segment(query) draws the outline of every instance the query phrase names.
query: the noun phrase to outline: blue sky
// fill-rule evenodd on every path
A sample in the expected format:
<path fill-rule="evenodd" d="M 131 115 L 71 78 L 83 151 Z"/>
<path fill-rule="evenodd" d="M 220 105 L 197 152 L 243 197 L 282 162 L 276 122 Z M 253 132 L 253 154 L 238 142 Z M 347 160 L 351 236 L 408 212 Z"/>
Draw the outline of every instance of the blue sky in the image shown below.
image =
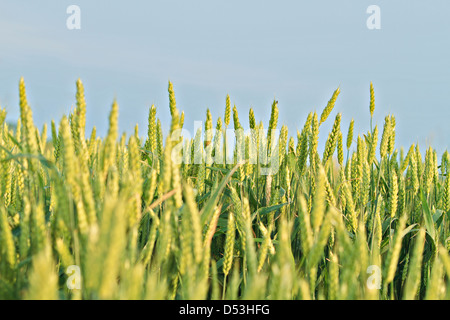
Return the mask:
<path fill-rule="evenodd" d="M 356 0 L 330 1 L 196 1 L 88 1 L 23 0 L 0 2 L 0 105 L 8 109 L 8 120 L 15 121 L 19 115 L 18 98 L 18 81 L 21 76 L 25 77 L 29 99 L 37 126 L 58 119 L 75 104 L 75 81 L 80 76 L 86 87 L 88 131 L 95 124 L 100 134 L 106 133 L 107 117 L 112 101 L 116 96 L 120 107 L 120 130 L 131 133 L 136 123 L 140 125 L 140 134 L 145 135 L 148 110 L 153 102 L 158 108 L 158 115 L 164 124 L 169 124 L 167 85 L 169 78 L 174 84 L 178 107 L 186 112 L 186 128 L 193 128 L 194 121 L 204 119 L 206 108 L 210 108 L 214 117 L 223 116 L 226 93 L 230 95 L 243 117 L 247 117 L 249 107 L 253 107 L 257 118 L 268 123 L 272 99 L 278 99 L 280 111 L 279 123 L 289 125 L 290 135 L 296 136 L 296 128 L 301 128 L 309 111 L 316 110 L 319 114 L 339 85 L 342 90 L 331 118 L 338 112 L 343 112 L 342 130 L 345 136 L 351 117 L 355 119 L 355 132 L 364 133 L 369 129 L 369 82 L 373 81 L 376 97 L 375 123 L 382 127 L 384 116 L 392 112 L 397 118 L 397 143 L 408 148 L 411 143 L 419 142 L 423 151 L 429 143 L 441 152 L 449 147 L 450 36 L 450 0 L 433 0 L 433 6 L 417 0 L 373 1 Z M 81 30 L 67 30 L 66 25 L 66 7 L 76 3 L 81 9 Z M 373 3 L 381 7 L 381 30 L 368 30 L 366 8 Z M 321 141 L 325 140 L 332 123 L 332 118 L 321 127 Z"/>

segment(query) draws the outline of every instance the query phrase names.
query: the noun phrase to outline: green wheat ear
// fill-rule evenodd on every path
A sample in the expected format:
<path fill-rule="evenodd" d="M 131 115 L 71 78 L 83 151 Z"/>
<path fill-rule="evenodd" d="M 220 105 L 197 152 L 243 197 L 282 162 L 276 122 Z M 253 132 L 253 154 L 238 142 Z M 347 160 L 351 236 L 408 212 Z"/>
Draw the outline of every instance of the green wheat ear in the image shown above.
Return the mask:
<path fill-rule="evenodd" d="M 317 114 L 318 113 L 314 112 L 312 121 L 311 125 L 310 144 L 310 154 L 311 170 L 315 170 L 316 159 L 315 158 L 317 150 L 318 145 L 319 125 Z"/>
<path fill-rule="evenodd" d="M 343 165 L 344 158 L 343 145 L 343 136 L 341 131 L 339 129 L 338 138 L 337 148 L 338 152 L 338 162 L 342 167 Z"/>
<path fill-rule="evenodd" d="M 225 246 L 224 253 L 223 272 L 226 278 L 232 267 L 235 239 L 235 233 L 236 229 L 235 220 L 232 212 L 230 212 L 228 216 L 228 221 L 227 226 Z"/>
<path fill-rule="evenodd" d="M 13 234 L 10 226 L 9 225 L 8 220 L 7 213 L 3 205 L 0 205 L 0 228 L 2 236 L 0 238 L 0 242 L 2 249 L 5 253 L 5 259 L 11 269 L 14 269 L 16 262 L 16 251 Z"/>
<path fill-rule="evenodd" d="M 78 121 L 80 133 L 81 138 L 84 138 L 85 134 L 86 118 L 86 104 L 84 91 L 84 87 L 82 82 L 79 78 L 76 83 L 77 90 L 76 95 L 77 104 L 78 116 Z"/>
<path fill-rule="evenodd" d="M 228 127 L 230 123 L 231 117 L 231 110 L 230 97 L 228 94 L 226 97 L 226 106 L 224 120 L 225 126 Z"/>
<path fill-rule="evenodd" d="M 370 147 L 368 157 L 368 163 L 370 167 L 375 160 L 376 154 L 376 150 L 378 139 L 378 126 L 375 126 L 375 127 L 371 136 Z"/>
<path fill-rule="evenodd" d="M 20 116 L 22 124 L 24 130 L 25 140 L 26 147 L 28 152 L 33 154 L 38 151 L 38 146 L 36 137 L 35 132 L 36 129 L 33 122 L 33 118 L 31 109 L 28 104 L 26 93 L 25 84 L 23 77 L 19 81 L 19 89 L 20 111 Z"/>
<path fill-rule="evenodd" d="M 326 142 L 325 149 L 323 156 L 323 165 L 325 166 L 328 161 L 331 157 L 335 150 L 337 143 L 338 138 L 340 131 L 341 113 L 338 113 L 335 119 L 332 130 Z"/>
<path fill-rule="evenodd" d="M 32 268 L 29 277 L 29 287 L 26 293 L 26 299 L 31 300 L 58 300 L 58 276 L 55 270 L 55 266 L 50 246 L 46 246 L 45 249 L 33 257 L 32 262 Z"/>
<path fill-rule="evenodd" d="M 397 211 L 398 201 L 398 180 L 395 171 L 391 171 L 390 180 L 389 204 L 389 214 L 392 219 L 395 217 Z"/>
<path fill-rule="evenodd" d="M 0 126 L 2 126 L 6 118 L 6 113 L 7 115 L 6 109 L 2 108 L 4 109 L 0 108 Z"/>
<path fill-rule="evenodd" d="M 209 107 L 207 110 L 206 117 L 205 128 L 205 132 L 212 129 L 213 128 L 212 117 Z"/>
<path fill-rule="evenodd" d="M 176 108 L 176 102 L 174 90 L 172 82 L 169 81 L 168 89 L 169 95 L 169 100 L 170 104 L 169 105 L 170 109 L 170 113 L 172 117 L 174 116 Z"/>
<path fill-rule="evenodd" d="M 278 121 L 279 110 L 278 109 L 278 101 L 274 100 L 273 104 L 272 104 L 270 121 L 269 122 L 269 130 L 273 130 L 276 129 Z"/>
<path fill-rule="evenodd" d="M 386 116 L 380 145 L 380 155 L 383 159 L 388 152 L 389 143 L 391 139 L 391 120 L 389 116 Z"/>
<path fill-rule="evenodd" d="M 396 137 L 395 131 L 396 121 L 394 116 L 392 114 L 390 117 L 390 136 L 388 142 L 388 154 L 392 154 L 394 150 L 395 142 L 395 135 Z"/>
<path fill-rule="evenodd" d="M 180 116 L 180 120 L 179 122 L 180 128 L 183 128 L 184 124 L 185 117 L 185 113 L 183 110 Z"/>
<path fill-rule="evenodd" d="M 350 123 L 348 131 L 346 144 L 347 148 L 347 150 L 349 150 L 352 144 L 353 140 L 354 124 L 354 120 L 352 119 Z"/>
<path fill-rule="evenodd" d="M 242 127 L 239 120 L 238 111 L 236 106 L 233 107 L 233 112 L 234 128 L 235 130 L 239 129 L 243 128 Z"/>
<path fill-rule="evenodd" d="M 157 148 L 158 156 L 161 160 L 163 153 L 163 136 L 162 127 L 160 119 L 158 119 L 157 122 L 157 128 L 156 132 L 157 142 Z"/>
<path fill-rule="evenodd" d="M 105 175 L 111 165 L 115 162 L 116 148 L 116 143 L 118 136 L 118 121 L 119 107 L 115 98 L 114 100 L 111 109 L 109 117 L 109 126 L 107 136 L 105 142 L 103 153 L 103 168 Z"/>
<path fill-rule="evenodd" d="M 250 108 L 249 113 L 249 123 L 250 129 L 254 130 L 256 127 L 256 122 L 254 112 L 252 108 Z"/>
<path fill-rule="evenodd" d="M 148 150 L 153 153 L 156 149 L 157 144 L 156 115 L 156 108 L 153 104 L 150 108 L 149 112 L 148 123 L 148 128 L 147 139 L 145 145 L 145 149 Z"/>
<path fill-rule="evenodd" d="M 450 175 L 447 174 L 447 176 L 444 181 L 443 200 L 444 206 L 444 212 L 449 212 L 450 210 Z"/>
<path fill-rule="evenodd" d="M 373 115 L 375 108 L 375 99 L 374 90 L 372 82 L 370 82 L 370 106 L 369 106 L 371 118 L 373 117 Z"/>
<path fill-rule="evenodd" d="M 334 92 L 331 98 L 328 102 L 321 115 L 319 125 L 326 121 L 326 120 L 333 109 L 335 105 L 335 103 L 340 92 L 340 88 L 337 88 Z"/>

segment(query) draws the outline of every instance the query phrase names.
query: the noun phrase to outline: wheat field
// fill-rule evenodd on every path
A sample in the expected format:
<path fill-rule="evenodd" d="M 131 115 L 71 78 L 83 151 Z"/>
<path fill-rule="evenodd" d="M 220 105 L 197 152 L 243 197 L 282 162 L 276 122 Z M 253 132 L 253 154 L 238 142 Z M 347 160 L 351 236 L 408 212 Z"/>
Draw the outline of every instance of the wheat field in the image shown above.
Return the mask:
<path fill-rule="evenodd" d="M 278 102 L 273 101 L 268 126 L 256 120 L 252 108 L 244 118 L 226 96 L 224 115 L 214 122 L 208 109 L 203 128 L 191 137 L 183 137 L 184 113 L 178 110 L 172 83 L 168 87 L 171 119 L 170 132 L 165 136 L 155 105 L 149 108 L 147 137 L 139 137 L 137 125 L 134 135 L 118 134 L 119 105 L 114 100 L 109 116 L 109 130 L 104 138 L 97 136 L 96 128 L 86 134 L 86 105 L 82 81 L 76 81 L 76 106 L 69 115 L 40 129 L 34 125 L 32 111 L 27 101 L 24 79 L 19 85 L 20 117 L 14 127 L 5 123 L 6 111 L 0 108 L 0 299 L 135 299 L 168 300 L 239 299 L 267 300 L 442 299 L 450 298 L 449 218 L 450 202 L 450 157 L 447 151 L 440 158 L 431 146 L 423 153 L 417 144 L 402 148 L 395 146 L 396 120 L 393 115 L 386 116 L 383 124 L 371 124 L 376 101 L 372 84 L 369 93 L 370 128 L 363 134 L 354 133 L 354 120 L 344 126 L 338 112 L 321 154 L 318 150 L 319 131 L 333 111 L 341 89 L 335 91 L 321 114 L 309 112 L 301 131 L 293 132 L 278 124 Z M 226 131 L 239 132 L 230 139 Z"/>

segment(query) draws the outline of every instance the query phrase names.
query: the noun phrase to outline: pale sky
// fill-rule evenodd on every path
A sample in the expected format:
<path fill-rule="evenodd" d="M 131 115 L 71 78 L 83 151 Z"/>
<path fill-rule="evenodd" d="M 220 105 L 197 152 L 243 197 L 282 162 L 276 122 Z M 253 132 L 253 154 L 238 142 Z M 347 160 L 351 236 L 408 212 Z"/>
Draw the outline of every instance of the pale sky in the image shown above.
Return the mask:
<path fill-rule="evenodd" d="M 178 107 L 186 112 L 186 129 L 192 129 L 195 121 L 205 119 L 206 107 L 211 109 L 214 119 L 223 115 L 227 92 L 238 108 L 242 124 L 247 125 L 249 106 L 254 108 L 257 119 L 268 122 L 273 98 L 278 99 L 280 108 L 279 127 L 286 123 L 295 138 L 297 129 L 301 128 L 309 111 L 315 110 L 320 114 L 335 89 L 340 86 L 341 92 L 331 117 L 321 128 L 321 140 L 325 141 L 337 111 L 343 113 L 342 130 L 345 138 L 350 118 L 355 118 L 355 132 L 364 133 L 369 129 L 369 85 L 371 80 L 375 86 L 376 104 L 374 122 L 382 129 L 384 117 L 391 112 L 397 118 L 397 146 L 402 145 L 407 149 L 411 143 L 420 142 L 422 152 L 430 144 L 441 152 L 449 147 L 450 71 L 450 0 L 434 0 L 430 3 L 414 0 L 376 1 L 355 0 L 339 1 L 211 1 L 108 1 L 22 0 L 0 2 L 0 106 L 7 108 L 9 121 L 15 121 L 19 115 L 18 96 L 18 81 L 24 75 L 35 122 L 39 126 L 54 119 L 58 122 L 63 114 L 67 114 L 75 103 L 75 81 L 80 76 L 86 88 L 88 131 L 96 124 L 99 134 L 105 134 L 107 127 L 107 116 L 115 96 L 120 106 L 119 130 L 131 133 L 135 124 L 139 123 L 141 135 L 146 134 L 148 109 L 153 102 L 158 108 L 158 115 L 164 124 L 169 125 L 167 84 L 170 79 L 174 84 Z M 366 25 L 368 5 L 377 4 L 381 10 L 381 30 L 369 30 Z M 81 30 L 67 30 L 67 7 L 74 4 L 81 8 Z"/>

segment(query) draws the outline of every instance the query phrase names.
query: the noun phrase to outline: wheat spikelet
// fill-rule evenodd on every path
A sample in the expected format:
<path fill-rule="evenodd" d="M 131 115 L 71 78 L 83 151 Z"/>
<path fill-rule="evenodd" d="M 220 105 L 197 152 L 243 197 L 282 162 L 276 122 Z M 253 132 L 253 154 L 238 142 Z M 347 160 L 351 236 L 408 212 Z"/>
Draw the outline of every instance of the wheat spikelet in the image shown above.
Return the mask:
<path fill-rule="evenodd" d="M 24 257 L 22 258 L 28 257 L 28 255 L 30 247 L 30 221 L 31 209 L 29 201 L 27 196 L 25 196 L 23 200 L 24 200 L 24 204 L 23 211 L 24 211 L 21 221 L 20 219 L 20 223 L 21 231 L 19 241 L 19 251 L 20 257 Z"/>
<path fill-rule="evenodd" d="M 226 106 L 224 118 L 225 127 L 228 127 L 230 123 L 231 117 L 231 107 L 230 98 L 228 94 L 226 97 Z"/>
<path fill-rule="evenodd" d="M 425 229 L 421 228 L 419 231 L 417 236 L 415 240 L 415 245 L 412 254 L 408 276 L 406 280 L 404 294 L 404 299 L 409 300 L 414 299 L 420 282 L 420 272 L 422 261 L 422 255 L 424 247 L 425 237 Z"/>
<path fill-rule="evenodd" d="M 159 224 L 159 220 L 151 209 L 149 211 L 151 216 L 152 216 L 153 221 L 151 225 L 151 229 L 149 235 L 147 243 L 146 243 L 141 252 L 139 259 L 142 263 L 145 266 L 149 264 L 150 264 L 157 237 L 157 232 Z"/>
<path fill-rule="evenodd" d="M 163 157 L 160 181 L 162 194 L 164 194 L 170 191 L 171 189 L 172 183 L 171 185 L 172 177 L 172 147 L 170 139 L 170 137 L 167 137 Z"/>
<path fill-rule="evenodd" d="M 13 236 L 12 231 L 8 223 L 7 215 L 4 207 L 0 204 L 0 231 L 1 229 L 0 240 L 1 246 L 0 253 L 5 259 L 11 269 L 14 269 L 16 262 L 16 252 L 14 240 Z"/>
<path fill-rule="evenodd" d="M 339 285 L 339 272 L 338 259 L 337 255 L 333 253 L 330 250 L 330 260 L 328 263 L 328 270 L 330 278 L 328 286 L 328 299 L 330 300 L 334 300 L 337 298 L 337 294 Z"/>
<path fill-rule="evenodd" d="M 450 208 L 450 175 L 447 175 L 444 182 L 443 199 L 443 208 L 445 212 L 449 212 Z"/>
<path fill-rule="evenodd" d="M 368 156 L 368 163 L 370 167 L 375 160 L 376 154 L 376 149 L 378 141 L 378 126 L 375 126 L 375 127 L 371 136 L 370 146 Z"/>
<path fill-rule="evenodd" d="M 272 104 L 271 110 L 271 114 L 268 128 L 267 139 L 267 148 L 269 155 L 271 154 L 272 150 L 272 134 L 275 129 L 276 131 L 277 126 L 279 113 L 278 106 L 278 101 L 274 100 Z"/>
<path fill-rule="evenodd" d="M 307 131 L 304 130 L 301 135 L 301 140 L 299 144 L 298 154 L 298 162 L 299 174 L 302 175 L 304 171 L 306 164 L 308 153 L 308 135 Z"/>
<path fill-rule="evenodd" d="M 390 117 L 388 116 L 386 116 L 381 140 L 380 147 L 380 155 L 383 159 L 385 157 L 388 152 L 388 147 L 390 139 L 391 133 L 391 124 Z"/>
<path fill-rule="evenodd" d="M 390 117 L 390 121 L 389 134 L 390 134 L 388 142 L 388 146 L 387 150 L 388 154 L 392 154 L 394 150 L 395 146 L 395 127 L 396 123 L 395 118 L 392 114 Z"/>
<path fill-rule="evenodd" d="M 148 128 L 147 139 L 144 148 L 149 151 L 153 154 L 155 151 L 157 146 L 157 142 L 156 121 L 156 108 L 153 104 L 150 108 L 148 120 Z"/>
<path fill-rule="evenodd" d="M 30 285 L 26 295 L 25 299 L 30 300 L 58 300 L 58 278 L 54 269 L 54 265 L 50 247 L 46 246 L 44 250 L 43 250 L 33 258 L 31 273 L 29 277 Z"/>
<path fill-rule="evenodd" d="M 232 212 L 230 212 L 228 218 L 226 237 L 225 244 L 224 253 L 223 272 L 225 276 L 226 277 L 231 269 L 233 261 L 234 246 L 235 240 L 235 231 L 236 229 L 234 216 Z"/>
<path fill-rule="evenodd" d="M 308 260 L 307 264 L 310 269 L 317 265 L 322 255 L 331 231 L 331 216 L 328 211 L 324 214 L 323 223 L 320 228 L 316 233 L 315 238 L 316 238 L 308 256 Z"/>
<path fill-rule="evenodd" d="M 404 172 L 409 164 L 410 164 L 410 160 L 414 153 L 414 149 L 415 145 L 413 144 L 412 144 L 409 149 L 406 156 L 403 161 L 400 168 L 400 172 Z"/>
<path fill-rule="evenodd" d="M 0 126 L 2 126 L 6 118 L 6 117 L 7 114 L 6 109 L 0 107 Z"/>
<path fill-rule="evenodd" d="M 325 212 L 325 204 L 324 202 L 326 198 L 325 181 L 326 177 L 322 165 L 318 171 L 316 181 L 317 181 L 316 185 L 316 189 L 314 194 L 312 211 L 311 212 L 311 222 L 312 228 L 315 234 L 319 231 L 319 229 L 322 224 L 323 217 Z"/>
<path fill-rule="evenodd" d="M 110 166 L 114 164 L 114 160 L 116 156 L 116 141 L 118 137 L 118 116 L 119 108 L 116 100 L 114 100 L 110 113 L 109 118 L 109 127 L 103 151 L 103 163 L 102 161 L 104 173 L 108 170 Z"/>
<path fill-rule="evenodd" d="M 58 238 L 56 241 L 56 249 L 61 260 L 63 266 L 67 268 L 68 267 L 74 264 L 73 258 L 71 252 L 62 238 Z"/>
<path fill-rule="evenodd" d="M 342 133 L 343 132 L 339 131 L 338 136 L 337 144 L 338 162 L 340 166 L 343 166 L 344 157 L 343 148 L 343 138 Z"/>
<path fill-rule="evenodd" d="M 371 177 L 371 173 L 369 165 L 366 160 L 366 158 L 362 158 L 362 176 L 361 191 L 360 198 L 361 204 L 362 206 L 366 206 L 369 200 L 370 185 Z M 365 220 L 368 217 L 364 216 Z"/>
<path fill-rule="evenodd" d="M 256 122 L 254 112 L 252 108 L 250 108 L 249 113 L 249 123 L 250 129 L 254 130 L 256 127 Z"/>
<path fill-rule="evenodd" d="M 370 106 L 369 106 L 371 118 L 373 117 L 373 115 L 375 108 L 375 99 L 374 90 L 372 82 L 370 84 Z"/>
<path fill-rule="evenodd" d="M 181 224 L 181 231 L 179 237 L 180 247 L 180 252 L 179 265 L 178 269 L 180 274 L 187 283 L 186 286 L 188 287 L 192 285 L 189 281 L 191 280 L 190 274 L 193 267 L 194 256 L 193 253 L 193 232 L 190 226 L 191 221 L 189 209 L 186 206 L 182 215 Z"/>
<path fill-rule="evenodd" d="M 190 220 L 190 227 L 192 230 L 193 242 L 193 249 L 195 261 L 199 264 L 202 258 L 202 228 L 201 224 L 200 215 L 194 197 L 192 188 L 188 185 L 186 183 L 183 187 L 183 193 L 185 198 L 185 202 L 187 207 L 189 220 Z"/>
<path fill-rule="evenodd" d="M 339 113 L 338 113 L 335 120 L 331 133 L 330 133 L 325 145 L 325 150 L 324 152 L 322 161 L 324 166 L 326 165 L 329 159 L 332 155 L 333 154 L 336 147 L 337 142 L 340 131 L 341 114 Z"/>
<path fill-rule="evenodd" d="M 382 205 L 381 199 L 381 195 L 379 195 L 377 201 L 376 209 L 375 214 L 375 218 L 373 236 L 373 243 L 377 244 L 376 245 L 376 247 L 379 251 L 381 249 L 382 235 L 383 234 L 381 217 L 380 213 Z"/>
<path fill-rule="evenodd" d="M 21 77 L 19 85 L 20 110 L 20 117 L 23 128 L 24 128 L 25 142 L 27 148 L 27 152 L 33 154 L 37 152 L 38 146 L 35 134 L 35 127 L 33 121 L 32 112 L 28 104 L 26 94 L 25 83 L 23 78 Z"/>
<path fill-rule="evenodd" d="M 261 272 L 268 254 L 270 252 L 271 255 L 275 255 L 275 249 L 272 242 L 271 238 L 272 224 L 270 225 L 268 230 L 260 221 L 259 227 L 264 238 L 263 237 L 263 242 L 260 248 L 259 252 L 258 263 L 258 267 L 257 272 Z"/>
<path fill-rule="evenodd" d="M 299 209 L 299 221 L 300 233 L 301 243 L 302 249 L 305 255 L 307 255 L 312 247 L 313 239 L 313 232 L 311 227 L 310 218 L 309 212 L 307 206 L 306 201 L 303 195 L 298 194 L 297 199 L 298 197 Z"/>
<path fill-rule="evenodd" d="M 185 114 L 183 110 L 180 116 L 179 125 L 180 128 L 183 128 L 185 119 Z"/>
<path fill-rule="evenodd" d="M 169 97 L 169 102 L 170 112 L 171 116 L 174 117 L 176 108 L 176 101 L 173 86 L 172 82 L 169 81 L 168 87 Z"/>
<path fill-rule="evenodd" d="M 433 181 L 434 172 L 434 168 L 433 152 L 431 148 L 431 147 L 427 149 L 425 157 L 424 182 L 424 191 L 427 193 L 431 192 L 430 191 L 431 185 Z"/>
<path fill-rule="evenodd" d="M 350 123 L 348 131 L 347 138 L 346 142 L 347 150 L 349 150 L 353 141 L 354 124 L 354 120 L 352 119 Z"/>
<path fill-rule="evenodd" d="M 234 105 L 233 110 L 233 117 L 234 125 L 234 129 L 237 130 L 241 128 L 242 128 L 241 124 L 240 124 L 238 112 L 236 105 Z"/>
<path fill-rule="evenodd" d="M 86 104 L 84 92 L 84 87 L 82 82 L 79 78 L 76 83 L 77 90 L 76 95 L 78 114 L 78 121 L 80 136 L 80 138 L 84 139 L 85 135 L 86 117 Z"/>
<path fill-rule="evenodd" d="M 392 170 L 390 173 L 390 180 L 389 201 L 389 214 L 392 220 L 394 218 L 397 212 L 398 198 L 398 182 L 396 173 Z"/>
<path fill-rule="evenodd" d="M 356 232 L 357 228 L 357 219 L 352 194 L 348 182 L 344 182 L 342 186 L 342 191 L 345 198 L 346 206 L 348 212 L 347 216 L 349 223 L 350 229 L 354 232 Z"/>
<path fill-rule="evenodd" d="M 401 173 L 399 177 L 398 194 L 398 209 L 397 216 L 402 216 L 405 212 L 406 198 L 406 194 L 405 177 Z"/>
<path fill-rule="evenodd" d="M 316 164 L 316 155 L 318 143 L 319 125 L 318 119 L 316 113 L 314 113 L 312 122 L 311 133 L 309 149 L 309 152 L 310 166 L 312 170 L 315 170 Z"/>
<path fill-rule="evenodd" d="M 448 168 L 450 160 L 450 155 L 447 150 L 443 153 L 441 160 L 441 172 L 442 174 L 446 174 L 448 172 Z"/>
<path fill-rule="evenodd" d="M 337 88 L 334 92 L 331 98 L 328 102 L 321 115 L 319 125 L 326 121 L 326 120 L 334 107 L 335 103 L 340 92 L 340 88 Z"/>

